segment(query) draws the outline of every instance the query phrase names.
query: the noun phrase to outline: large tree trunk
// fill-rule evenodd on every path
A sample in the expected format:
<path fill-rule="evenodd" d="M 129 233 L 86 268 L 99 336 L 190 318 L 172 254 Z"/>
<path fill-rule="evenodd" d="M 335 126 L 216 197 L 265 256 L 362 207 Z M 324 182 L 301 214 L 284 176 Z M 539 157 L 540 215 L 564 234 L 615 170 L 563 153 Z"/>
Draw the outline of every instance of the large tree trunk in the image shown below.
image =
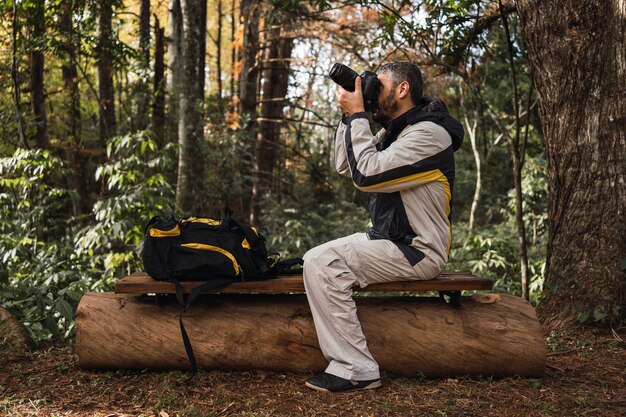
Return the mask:
<path fill-rule="evenodd" d="M 31 52 L 31 72 L 30 76 L 31 100 L 31 106 L 34 118 L 35 128 L 35 140 L 38 148 L 48 148 L 50 145 L 48 135 L 46 111 L 45 107 L 44 76 L 44 62 L 45 62 L 43 45 L 45 33 L 45 1 L 40 4 L 34 6 L 30 17 L 32 30 L 31 31 L 33 45 Z"/>
<path fill-rule="evenodd" d="M 155 47 L 154 70 L 154 98 L 152 108 L 152 129 L 155 134 L 156 140 L 161 148 L 165 143 L 165 104 L 164 53 L 164 30 L 160 25 L 159 20 L 155 14 Z"/>
<path fill-rule="evenodd" d="M 285 13 L 275 10 L 273 14 L 274 20 L 268 30 L 265 44 L 266 52 L 263 64 L 263 86 L 256 153 L 256 177 L 253 192 L 253 212 L 252 219 L 254 223 L 259 223 L 260 209 L 263 197 L 272 188 L 280 140 L 280 134 L 284 116 L 283 110 L 286 104 L 286 97 L 288 88 L 290 60 L 294 37 L 285 32 L 291 30 L 289 17 Z"/>
<path fill-rule="evenodd" d="M 99 104 L 99 135 L 101 147 L 105 148 L 107 139 L 115 135 L 116 128 L 115 118 L 113 78 L 113 59 L 112 54 L 113 40 L 112 17 L 113 9 L 112 0 L 102 0 L 98 2 L 99 6 L 98 21 L 98 44 L 97 48 L 98 86 L 100 103 Z"/>
<path fill-rule="evenodd" d="M 548 216 L 549 236 L 545 288 L 546 296 L 540 307 L 540 315 L 551 325 L 566 325 L 577 319 L 597 319 L 607 315 L 614 317 L 625 313 L 626 276 L 619 266 L 626 253 L 626 5 L 622 0 L 599 2 L 590 0 L 570 1 L 545 1 L 519 0 L 517 5 L 540 106 L 540 116 L 545 137 L 550 199 Z"/>
<path fill-rule="evenodd" d="M 546 357 L 543 332 L 532 307 L 521 298 L 508 295 L 487 294 L 463 298 L 460 308 L 456 309 L 436 298 L 407 297 L 403 298 L 381 298 L 357 297 L 356 301 L 360 319 L 371 351 L 383 370 L 393 374 L 414 376 L 420 373 L 434 377 L 460 375 L 519 375 L 539 377 L 543 375 Z M 198 367 L 232 369 L 266 369 L 319 372 L 327 365 L 319 347 L 309 307 L 305 295 L 213 295 L 197 300 L 184 316 L 185 327 L 193 345 Z M 76 344 L 79 366 L 85 368 L 125 368 L 180 369 L 189 367 L 178 324 L 180 308 L 173 299 L 157 304 L 151 299 L 108 293 L 88 293 L 82 298 L 76 314 Z"/>
<path fill-rule="evenodd" d="M 456 309 L 437 298 L 356 297 L 359 317 L 371 351 L 383 370 L 395 374 L 414 376 L 420 373 L 433 377 L 459 375 L 519 375 L 541 377 L 544 371 L 546 356 L 542 329 L 531 306 L 520 298 L 508 295 L 487 294 L 463 298 L 460 308 Z M 198 299 L 185 315 L 184 321 L 199 367 L 227 369 L 263 369 L 320 372 L 328 365 L 320 350 L 308 303 L 304 295 L 230 295 L 221 294 Z M 174 300 L 156 303 L 151 299 L 108 293 L 88 293 L 82 299 L 77 311 L 77 351 L 80 368 L 188 368 L 189 364 L 180 333 L 178 318 L 181 310 Z"/>
<path fill-rule="evenodd" d="M 201 109 L 203 93 L 198 89 L 199 79 L 199 56 L 202 32 L 201 31 L 201 3 L 207 0 L 181 0 L 181 7 L 183 19 L 183 63 L 182 80 L 180 84 L 179 101 L 178 135 L 180 148 L 176 197 L 176 205 L 184 213 L 202 214 L 204 168 L 204 161 L 201 142 L 203 137 Z"/>

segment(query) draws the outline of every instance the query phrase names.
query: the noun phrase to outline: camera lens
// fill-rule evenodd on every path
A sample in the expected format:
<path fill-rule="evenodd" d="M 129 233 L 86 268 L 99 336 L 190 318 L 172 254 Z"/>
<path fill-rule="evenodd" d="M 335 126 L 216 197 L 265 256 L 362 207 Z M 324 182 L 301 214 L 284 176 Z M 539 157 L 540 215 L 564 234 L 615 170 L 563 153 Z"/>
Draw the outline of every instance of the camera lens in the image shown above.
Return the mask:
<path fill-rule="evenodd" d="M 348 67 L 342 64 L 335 63 L 329 72 L 329 76 L 334 82 L 338 84 L 343 88 L 348 91 L 354 91 L 355 87 L 355 80 L 358 75 L 355 71 Z"/>

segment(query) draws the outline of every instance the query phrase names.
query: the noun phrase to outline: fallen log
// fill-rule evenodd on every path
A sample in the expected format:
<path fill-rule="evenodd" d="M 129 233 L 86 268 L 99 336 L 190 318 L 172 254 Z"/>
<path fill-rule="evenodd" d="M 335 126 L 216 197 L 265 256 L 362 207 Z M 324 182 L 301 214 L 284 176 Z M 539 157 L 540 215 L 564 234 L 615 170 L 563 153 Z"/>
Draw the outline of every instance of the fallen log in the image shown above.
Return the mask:
<path fill-rule="evenodd" d="M 409 297 L 355 297 L 359 316 L 371 351 L 383 370 L 390 374 L 411 376 L 421 373 L 429 377 L 468 375 L 526 376 L 539 377 L 543 375 L 546 359 L 543 332 L 533 308 L 521 298 L 508 295 L 483 294 L 461 298 L 461 308 L 454 308 L 437 298 Z M 225 369 L 261 369 L 312 372 L 322 371 L 328 363 L 321 354 L 306 297 L 302 295 L 243 295 L 220 294 L 201 296 L 184 315 L 185 326 L 192 342 L 199 367 Z M 189 363 L 181 338 L 178 320 L 181 309 L 172 298 L 141 297 L 109 293 L 88 293 L 82 299 L 77 311 L 77 350 L 79 366 L 83 368 L 128 369 L 188 369 Z"/>

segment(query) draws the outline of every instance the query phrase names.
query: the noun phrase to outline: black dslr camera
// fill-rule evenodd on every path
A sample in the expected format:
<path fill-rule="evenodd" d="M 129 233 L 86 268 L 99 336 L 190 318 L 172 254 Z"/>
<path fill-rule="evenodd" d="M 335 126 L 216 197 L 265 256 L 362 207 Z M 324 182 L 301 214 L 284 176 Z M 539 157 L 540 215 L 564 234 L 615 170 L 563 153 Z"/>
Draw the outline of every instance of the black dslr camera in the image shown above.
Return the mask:
<path fill-rule="evenodd" d="M 379 91 L 380 87 L 380 83 L 375 73 L 368 71 L 364 71 L 360 76 L 362 79 L 362 91 L 364 102 L 365 111 L 371 111 L 376 108 Z M 339 63 L 335 63 L 329 73 L 329 77 L 336 83 L 346 90 L 352 92 L 355 90 L 355 79 L 360 75 L 347 66 Z"/>

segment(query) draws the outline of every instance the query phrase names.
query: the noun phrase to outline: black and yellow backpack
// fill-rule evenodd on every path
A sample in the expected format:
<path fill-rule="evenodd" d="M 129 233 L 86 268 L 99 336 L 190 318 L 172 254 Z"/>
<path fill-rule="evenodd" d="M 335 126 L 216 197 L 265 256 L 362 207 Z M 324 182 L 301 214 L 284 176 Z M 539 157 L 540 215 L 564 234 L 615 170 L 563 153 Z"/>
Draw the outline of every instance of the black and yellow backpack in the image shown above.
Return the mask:
<path fill-rule="evenodd" d="M 255 227 L 240 223 L 233 218 L 231 210 L 226 210 L 226 216 L 222 219 L 214 219 L 203 217 L 153 217 L 145 227 L 142 257 L 145 270 L 153 279 L 161 281 L 170 281 L 175 284 L 178 303 L 183 307 L 180 318 L 180 326 L 184 344 L 194 373 L 197 369 L 192 347 L 181 319 L 193 300 L 206 291 L 223 287 L 234 282 L 271 279 L 283 274 L 300 274 L 303 268 L 296 268 L 304 263 L 300 257 L 278 262 L 278 255 L 270 256 L 266 248 L 265 239 Z M 185 299 L 180 281 L 203 281 L 201 285 L 195 287 Z"/>

